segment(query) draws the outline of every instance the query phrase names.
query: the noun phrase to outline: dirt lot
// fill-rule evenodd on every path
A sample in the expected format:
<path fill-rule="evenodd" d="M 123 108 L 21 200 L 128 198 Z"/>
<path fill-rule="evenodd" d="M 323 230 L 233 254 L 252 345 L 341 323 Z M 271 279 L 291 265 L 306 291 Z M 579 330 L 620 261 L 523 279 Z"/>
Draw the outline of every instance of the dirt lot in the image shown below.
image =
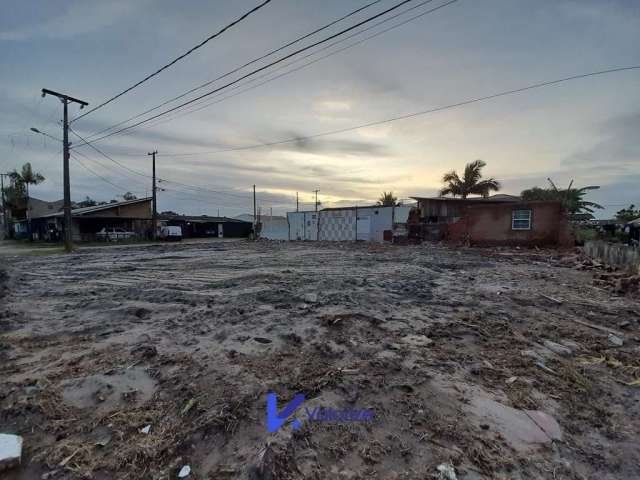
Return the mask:
<path fill-rule="evenodd" d="M 24 436 L 23 466 L 0 475 L 8 480 L 97 478 L 172 479 L 188 464 L 191 479 L 369 479 L 640 479 L 640 386 L 632 384 L 640 375 L 640 305 L 637 298 L 619 296 L 593 282 L 593 272 L 576 270 L 575 254 L 548 251 L 451 249 L 435 246 L 392 247 L 345 244 L 238 242 L 93 249 L 69 255 L 0 257 L 0 397 L 0 431 Z M 373 420 L 366 422 L 306 422 L 303 407 L 293 415 L 303 422 L 297 430 L 288 423 L 270 435 L 266 425 L 266 395 L 276 391 L 279 410 L 298 393 L 306 394 L 305 407 L 373 410 Z M 593 325 L 615 330 L 615 336 Z"/>

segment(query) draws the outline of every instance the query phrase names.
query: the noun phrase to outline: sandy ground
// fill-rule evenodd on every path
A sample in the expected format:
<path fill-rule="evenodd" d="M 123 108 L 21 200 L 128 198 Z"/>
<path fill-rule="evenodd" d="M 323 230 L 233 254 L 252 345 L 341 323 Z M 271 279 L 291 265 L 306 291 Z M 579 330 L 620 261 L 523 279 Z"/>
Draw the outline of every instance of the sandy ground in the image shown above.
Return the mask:
<path fill-rule="evenodd" d="M 429 245 L 400 247 L 345 244 L 287 243 L 239 241 L 88 249 L 70 255 L 0 256 L 0 432 L 24 436 L 23 466 L 0 475 L 8 480 L 97 478 L 170 479 L 188 464 L 191 479 L 430 479 L 640 479 L 640 387 L 632 384 L 640 375 L 640 306 L 637 299 L 619 296 L 593 284 L 593 273 L 575 270 L 575 255 L 550 251 L 451 249 Z M 364 409 L 374 412 L 368 422 L 316 422 L 307 420 L 302 407 L 292 415 L 302 422 L 297 430 L 288 422 L 273 434 L 266 431 L 266 399 L 269 392 L 278 393 L 279 410 L 298 393 L 306 394 L 305 408 Z"/>

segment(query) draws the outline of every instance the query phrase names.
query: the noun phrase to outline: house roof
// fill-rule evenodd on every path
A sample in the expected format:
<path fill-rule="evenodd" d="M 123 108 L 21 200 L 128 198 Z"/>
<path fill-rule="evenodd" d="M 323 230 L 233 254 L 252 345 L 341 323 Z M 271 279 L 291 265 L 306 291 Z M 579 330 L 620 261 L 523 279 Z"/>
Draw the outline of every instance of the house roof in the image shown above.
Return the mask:
<path fill-rule="evenodd" d="M 427 200 L 434 201 L 464 202 L 471 203 L 501 203 L 518 202 L 522 200 L 519 196 L 504 194 L 497 194 L 487 197 L 475 197 L 463 199 L 464 198 L 450 197 L 409 197 L 416 200 L 421 201 Z"/>
<path fill-rule="evenodd" d="M 146 197 L 144 198 L 113 203 L 109 203 L 102 205 L 98 205 L 89 207 L 77 208 L 71 211 L 72 216 L 83 216 L 88 214 L 102 211 L 110 209 L 115 207 L 119 207 L 131 205 L 140 203 L 149 202 L 152 200 L 152 197 Z M 64 212 L 58 212 L 47 215 L 43 215 L 41 218 L 61 217 L 64 216 Z"/>
<path fill-rule="evenodd" d="M 157 217 L 161 220 L 170 220 L 183 221 L 193 223 L 251 223 L 244 220 L 231 218 L 227 217 L 209 216 L 205 215 L 198 216 L 178 215 L 168 215 L 160 215 Z"/>
<path fill-rule="evenodd" d="M 329 207 L 321 209 L 321 211 L 333 211 L 348 210 L 352 210 L 359 209 L 357 210 L 368 209 L 377 209 L 392 208 L 391 206 L 371 205 L 364 205 L 360 206 L 336 207 Z M 399 208 L 408 207 L 408 208 L 415 207 L 415 204 L 404 204 L 400 205 L 396 205 L 395 208 Z"/>

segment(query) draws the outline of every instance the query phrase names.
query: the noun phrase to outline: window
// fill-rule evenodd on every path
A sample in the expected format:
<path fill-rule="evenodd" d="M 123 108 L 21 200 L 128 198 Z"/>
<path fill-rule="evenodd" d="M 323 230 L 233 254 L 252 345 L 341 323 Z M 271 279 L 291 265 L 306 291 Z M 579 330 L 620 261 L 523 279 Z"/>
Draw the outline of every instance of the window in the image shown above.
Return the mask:
<path fill-rule="evenodd" d="M 512 230 L 531 230 L 531 218 L 532 210 L 514 210 L 512 213 Z"/>

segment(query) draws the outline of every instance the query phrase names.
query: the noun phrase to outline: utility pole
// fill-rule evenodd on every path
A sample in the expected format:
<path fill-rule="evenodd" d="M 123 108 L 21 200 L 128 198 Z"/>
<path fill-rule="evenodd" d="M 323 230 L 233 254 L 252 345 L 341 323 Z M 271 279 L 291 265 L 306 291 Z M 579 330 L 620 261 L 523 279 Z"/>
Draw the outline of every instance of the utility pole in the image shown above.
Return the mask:
<path fill-rule="evenodd" d="M 5 237 L 8 238 L 9 234 L 8 218 L 5 201 L 4 184 L 4 177 L 7 176 L 8 178 L 8 174 L 0 173 L 0 186 L 2 202 L 3 218 L 3 225 L 5 232 Z"/>
<path fill-rule="evenodd" d="M 72 251 L 72 225 L 71 206 L 70 183 L 69 160 L 69 147 L 70 145 L 68 137 L 69 124 L 68 119 L 68 103 L 78 103 L 81 109 L 89 104 L 88 103 L 54 91 L 46 89 L 42 89 L 42 98 L 48 94 L 59 98 L 63 104 L 63 174 L 64 196 L 64 239 L 65 249 L 68 253 Z"/>
<path fill-rule="evenodd" d="M 256 187 L 254 183 L 253 188 L 253 213 L 254 223 L 253 221 L 254 227 L 254 240 L 257 240 L 257 234 L 256 230 L 257 226 L 257 222 L 256 193 Z"/>
<path fill-rule="evenodd" d="M 315 196 L 315 210 L 317 213 L 318 209 L 318 194 L 319 190 L 317 189 L 318 190 L 314 190 Z"/>
<path fill-rule="evenodd" d="M 152 156 L 152 239 L 155 240 L 157 239 L 157 204 L 156 199 L 157 195 L 156 180 L 156 158 L 157 150 L 152 151 L 147 154 Z"/>
<path fill-rule="evenodd" d="M 298 192 L 296 192 L 296 212 L 299 212 L 299 201 Z"/>

